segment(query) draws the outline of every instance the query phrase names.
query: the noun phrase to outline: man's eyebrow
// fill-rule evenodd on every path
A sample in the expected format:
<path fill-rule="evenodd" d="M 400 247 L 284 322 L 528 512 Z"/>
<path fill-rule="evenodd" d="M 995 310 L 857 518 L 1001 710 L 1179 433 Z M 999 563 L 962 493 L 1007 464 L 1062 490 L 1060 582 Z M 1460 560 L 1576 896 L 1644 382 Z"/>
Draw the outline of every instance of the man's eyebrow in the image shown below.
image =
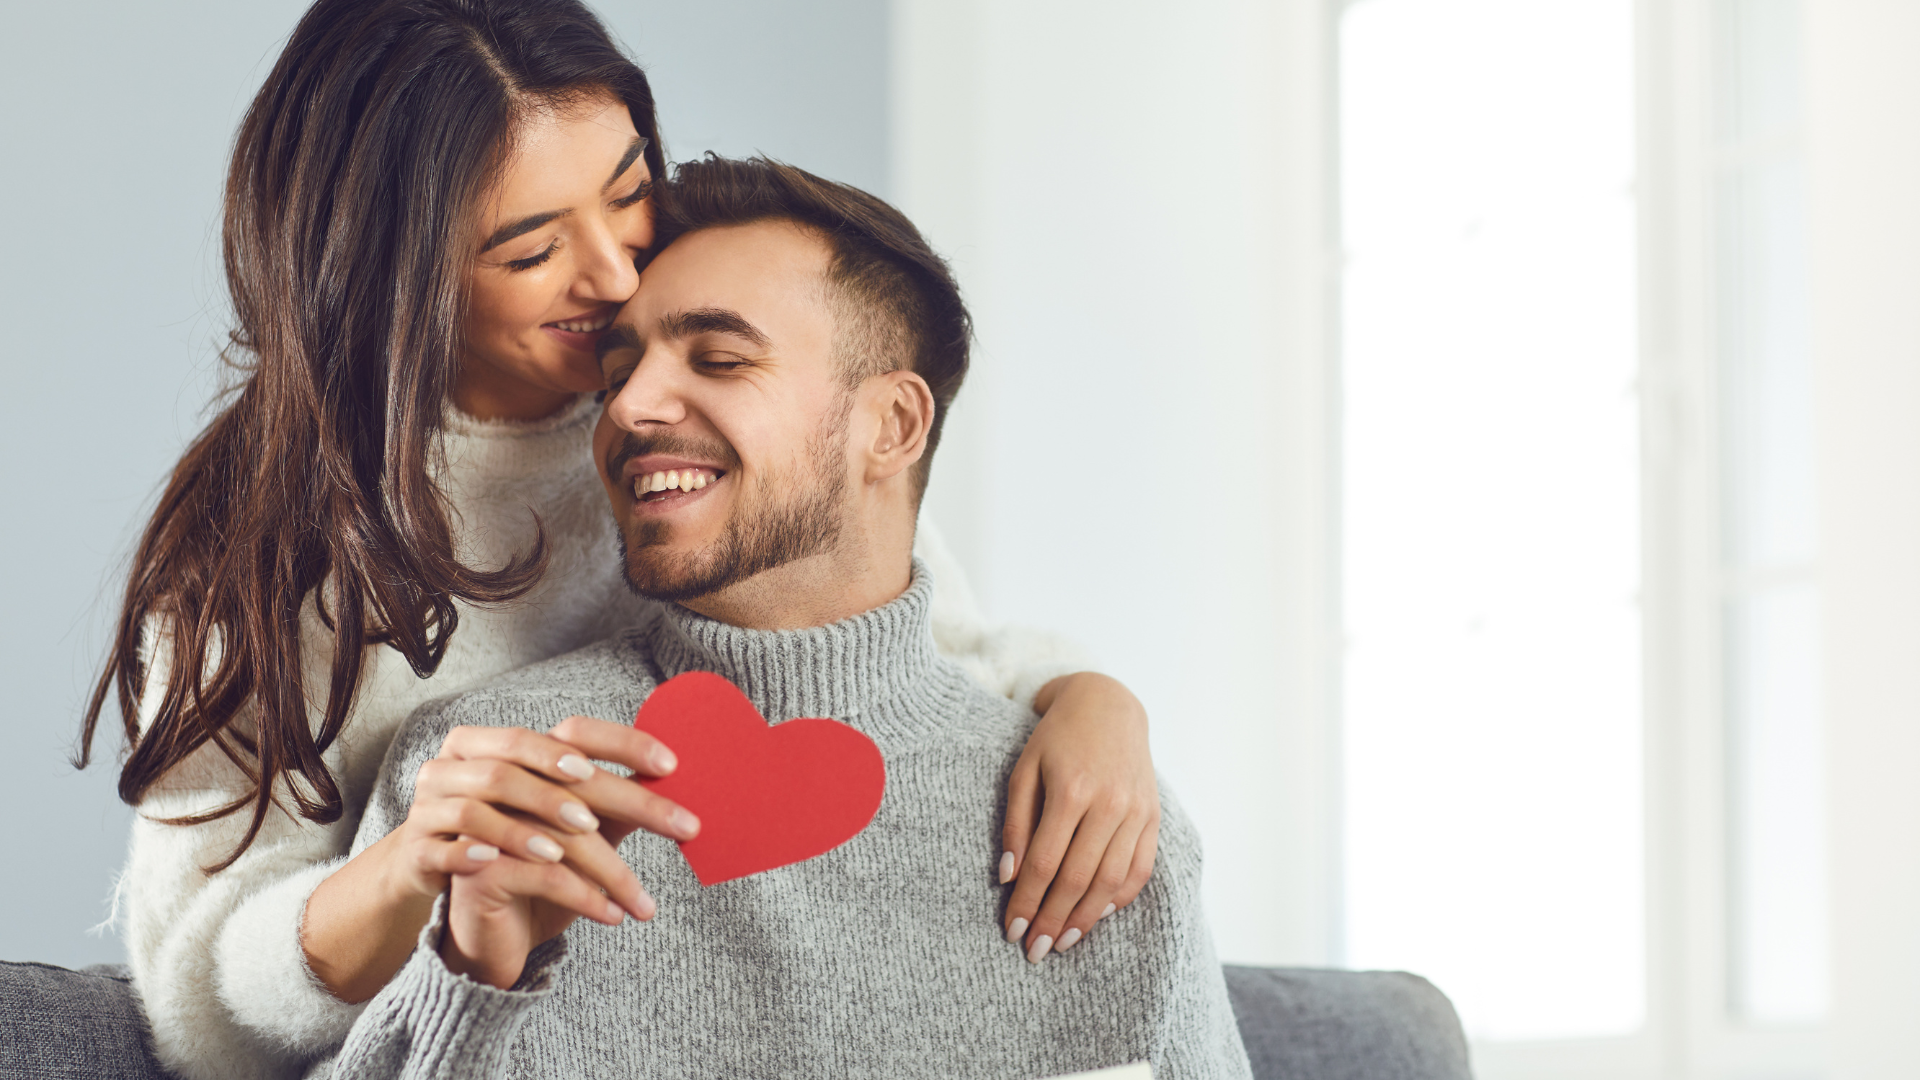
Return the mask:
<path fill-rule="evenodd" d="M 572 209 L 545 212 L 529 216 L 501 227 L 488 240 L 482 251 L 483 253 L 548 223 L 572 213 Z"/>
<path fill-rule="evenodd" d="M 614 185 L 640 155 L 649 143 L 646 137 L 636 135 L 624 153 L 609 179 L 603 187 L 603 192 Z"/>
<path fill-rule="evenodd" d="M 763 349 L 770 346 L 771 341 L 766 334 L 737 312 L 722 308 L 707 307 L 686 310 L 665 315 L 660 322 L 661 334 L 670 339 L 679 339 L 702 333 L 721 333 L 741 338 Z"/>
<path fill-rule="evenodd" d="M 637 332 L 631 324 L 616 324 L 599 338 L 595 348 L 597 361 L 603 361 L 608 354 L 619 349 L 643 350 L 643 344 Z"/>

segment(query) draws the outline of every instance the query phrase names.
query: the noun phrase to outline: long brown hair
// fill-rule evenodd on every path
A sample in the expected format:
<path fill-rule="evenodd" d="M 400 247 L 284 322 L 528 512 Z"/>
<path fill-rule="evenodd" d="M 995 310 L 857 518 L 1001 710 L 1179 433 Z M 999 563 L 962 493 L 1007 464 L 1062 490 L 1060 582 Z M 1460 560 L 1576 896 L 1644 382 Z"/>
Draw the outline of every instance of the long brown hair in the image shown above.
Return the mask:
<path fill-rule="evenodd" d="M 529 108 L 609 93 L 627 103 L 654 176 L 665 174 L 649 84 L 589 10 L 575 0 L 318 0 L 303 16 L 241 124 L 225 189 L 223 256 L 235 321 L 226 355 L 243 373 L 235 394 L 177 464 L 138 546 L 110 654 L 87 709 L 79 764 L 85 766 L 107 697 L 115 695 L 128 742 L 118 793 L 130 805 L 210 741 L 248 777 L 252 789 L 226 805 L 169 822 L 196 825 L 251 807 L 245 839 L 210 873 L 227 867 L 253 842 L 280 790 L 309 821 L 332 823 L 343 814 L 342 794 L 322 756 L 346 724 L 370 646 L 394 647 L 422 678 L 437 670 L 459 619 L 455 602 L 502 603 L 530 590 L 546 563 L 545 536 L 501 569 L 468 568 L 456 558 L 447 505 L 433 478 L 447 397 L 457 375 L 479 201 L 490 192 L 508 158 L 515 122 Z M 319 723 L 309 720 L 300 613 L 310 598 L 333 639 L 332 664 Z M 157 709 L 143 732 L 137 715 L 156 642 L 169 651 Z"/>

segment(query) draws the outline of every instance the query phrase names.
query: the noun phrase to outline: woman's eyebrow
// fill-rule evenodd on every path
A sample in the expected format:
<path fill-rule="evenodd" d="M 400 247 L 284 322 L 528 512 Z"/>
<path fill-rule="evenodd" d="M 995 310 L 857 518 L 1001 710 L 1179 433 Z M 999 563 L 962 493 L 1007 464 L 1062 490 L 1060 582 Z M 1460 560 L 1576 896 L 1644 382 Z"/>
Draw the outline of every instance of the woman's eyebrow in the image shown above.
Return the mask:
<path fill-rule="evenodd" d="M 483 248 L 482 253 L 555 220 L 570 214 L 574 211 L 570 209 L 550 211 L 529 216 L 501 227 L 490 237 Z"/>
<path fill-rule="evenodd" d="M 492 235 L 482 249 L 482 253 L 573 212 L 571 208 L 531 215 L 501 227 Z M 643 152 L 648 144 L 646 137 L 636 135 L 623 154 L 609 179 L 603 187 L 603 192 L 613 186 Z"/>
<path fill-rule="evenodd" d="M 648 144 L 646 137 L 636 135 L 625 151 L 603 188 L 603 192 L 612 187 L 640 155 Z"/>

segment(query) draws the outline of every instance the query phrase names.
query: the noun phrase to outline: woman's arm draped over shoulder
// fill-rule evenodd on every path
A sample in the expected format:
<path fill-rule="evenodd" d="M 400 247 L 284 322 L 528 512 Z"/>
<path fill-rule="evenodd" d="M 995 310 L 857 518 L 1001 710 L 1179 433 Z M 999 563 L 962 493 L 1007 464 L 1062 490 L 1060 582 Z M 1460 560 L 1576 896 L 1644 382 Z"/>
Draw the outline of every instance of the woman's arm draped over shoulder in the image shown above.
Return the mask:
<path fill-rule="evenodd" d="M 1037 964 L 1053 951 L 1070 949 L 1107 915 L 1130 904 L 1153 873 L 1161 808 L 1148 742 L 1145 708 L 1123 684 L 1095 672 L 1079 648 L 1060 636 L 1032 630 L 987 627 L 959 565 L 929 522 L 920 520 L 914 549 L 934 577 L 933 624 L 937 647 L 986 686 L 1042 714 L 1009 780 L 999 881 L 1016 885 L 1003 914 L 1005 935 Z"/>

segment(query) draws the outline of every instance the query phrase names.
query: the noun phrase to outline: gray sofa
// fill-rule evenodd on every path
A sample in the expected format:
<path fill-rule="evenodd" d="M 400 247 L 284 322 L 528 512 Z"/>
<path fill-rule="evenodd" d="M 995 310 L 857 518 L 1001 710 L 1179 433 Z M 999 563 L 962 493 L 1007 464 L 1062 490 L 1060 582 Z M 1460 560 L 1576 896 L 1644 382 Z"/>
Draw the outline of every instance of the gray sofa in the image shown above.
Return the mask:
<path fill-rule="evenodd" d="M 1403 973 L 1331 971 L 1227 966 L 1225 973 L 1234 1009 L 1257 1080 L 1470 1080 L 1467 1048 L 1458 1019 L 1448 999 L 1424 979 Z M 74 971 L 37 963 L 0 963 L 0 1080 L 169 1080 L 147 1048 L 144 1020 L 123 968 L 103 966 Z"/>

